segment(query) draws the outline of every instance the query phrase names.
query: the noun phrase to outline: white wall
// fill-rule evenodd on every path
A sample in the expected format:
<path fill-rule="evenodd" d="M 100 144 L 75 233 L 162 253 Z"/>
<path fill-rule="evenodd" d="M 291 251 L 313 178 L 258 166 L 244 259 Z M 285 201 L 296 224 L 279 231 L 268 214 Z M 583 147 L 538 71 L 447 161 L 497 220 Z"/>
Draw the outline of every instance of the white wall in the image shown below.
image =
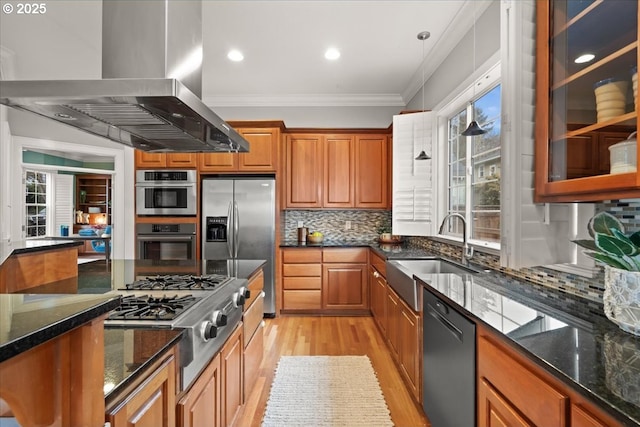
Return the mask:
<path fill-rule="evenodd" d="M 462 39 L 432 75 L 425 81 L 424 94 L 425 109 L 432 109 L 451 94 L 456 88 L 474 73 L 473 58 L 473 29 L 471 29 Z M 476 56 L 475 61 L 477 69 L 500 50 L 500 2 L 494 0 L 482 14 L 478 11 L 478 18 L 475 31 L 476 37 Z M 406 110 L 422 110 L 422 91 L 419 91 L 416 95 L 408 104 Z"/>

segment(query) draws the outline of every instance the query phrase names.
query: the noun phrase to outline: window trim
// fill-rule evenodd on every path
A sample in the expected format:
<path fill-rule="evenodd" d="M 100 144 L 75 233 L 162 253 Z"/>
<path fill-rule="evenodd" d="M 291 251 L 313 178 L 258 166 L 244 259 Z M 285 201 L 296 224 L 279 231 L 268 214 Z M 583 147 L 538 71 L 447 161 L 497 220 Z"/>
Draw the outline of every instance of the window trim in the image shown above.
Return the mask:
<path fill-rule="evenodd" d="M 501 63 L 498 55 L 491 58 L 473 74 L 473 78 L 466 81 L 461 86 L 460 93 L 441 103 L 433 110 L 436 114 L 437 137 L 435 142 L 440 152 L 448 153 L 448 123 L 450 117 L 468 107 L 470 100 L 477 100 L 501 83 Z M 447 178 L 438 180 L 437 187 L 437 202 L 438 210 L 434 215 L 437 224 L 440 225 L 448 210 L 447 190 L 448 176 L 448 154 L 438 157 L 438 174 Z M 478 251 L 496 255 L 500 255 L 500 243 L 468 239 L 468 244 Z M 456 236 L 437 234 L 431 237 L 444 243 L 452 244 L 457 246 L 462 244 L 462 239 Z"/>

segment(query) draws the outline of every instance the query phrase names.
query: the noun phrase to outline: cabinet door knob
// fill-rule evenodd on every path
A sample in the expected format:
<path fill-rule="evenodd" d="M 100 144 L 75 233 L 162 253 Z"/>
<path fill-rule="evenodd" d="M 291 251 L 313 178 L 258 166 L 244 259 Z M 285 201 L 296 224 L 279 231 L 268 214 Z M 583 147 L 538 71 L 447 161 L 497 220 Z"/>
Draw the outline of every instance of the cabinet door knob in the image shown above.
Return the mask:
<path fill-rule="evenodd" d="M 373 274 L 374 277 L 376 278 L 380 277 L 380 274 L 376 271 L 374 271 Z"/>

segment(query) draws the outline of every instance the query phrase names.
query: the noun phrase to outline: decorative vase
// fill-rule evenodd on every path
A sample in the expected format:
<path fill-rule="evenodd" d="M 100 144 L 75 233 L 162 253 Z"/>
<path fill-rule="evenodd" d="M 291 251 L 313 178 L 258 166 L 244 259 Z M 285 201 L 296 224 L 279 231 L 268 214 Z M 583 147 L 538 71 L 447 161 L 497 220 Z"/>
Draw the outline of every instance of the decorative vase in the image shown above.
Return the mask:
<path fill-rule="evenodd" d="M 86 203 L 86 198 L 87 194 L 85 190 L 81 190 L 80 193 L 80 203 Z"/>
<path fill-rule="evenodd" d="M 606 316 L 623 330 L 632 334 L 640 336 L 640 272 L 623 270 L 608 266 L 605 266 L 605 288 L 603 296 L 604 310 Z"/>

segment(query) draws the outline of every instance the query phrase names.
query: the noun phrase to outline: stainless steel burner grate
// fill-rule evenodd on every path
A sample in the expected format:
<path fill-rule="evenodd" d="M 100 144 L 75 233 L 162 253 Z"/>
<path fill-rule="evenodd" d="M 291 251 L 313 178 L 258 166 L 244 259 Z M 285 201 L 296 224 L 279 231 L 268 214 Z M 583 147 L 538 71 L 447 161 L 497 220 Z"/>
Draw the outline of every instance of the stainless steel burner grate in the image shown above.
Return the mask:
<path fill-rule="evenodd" d="M 109 320 L 173 320 L 201 299 L 190 295 L 180 296 L 166 296 L 158 297 L 147 295 L 130 295 L 122 297 L 121 305 L 110 313 Z"/>
<path fill-rule="evenodd" d="M 227 276 L 212 274 L 210 275 L 174 275 L 152 276 L 142 279 L 126 285 L 126 290 L 214 290 L 233 279 Z"/>

